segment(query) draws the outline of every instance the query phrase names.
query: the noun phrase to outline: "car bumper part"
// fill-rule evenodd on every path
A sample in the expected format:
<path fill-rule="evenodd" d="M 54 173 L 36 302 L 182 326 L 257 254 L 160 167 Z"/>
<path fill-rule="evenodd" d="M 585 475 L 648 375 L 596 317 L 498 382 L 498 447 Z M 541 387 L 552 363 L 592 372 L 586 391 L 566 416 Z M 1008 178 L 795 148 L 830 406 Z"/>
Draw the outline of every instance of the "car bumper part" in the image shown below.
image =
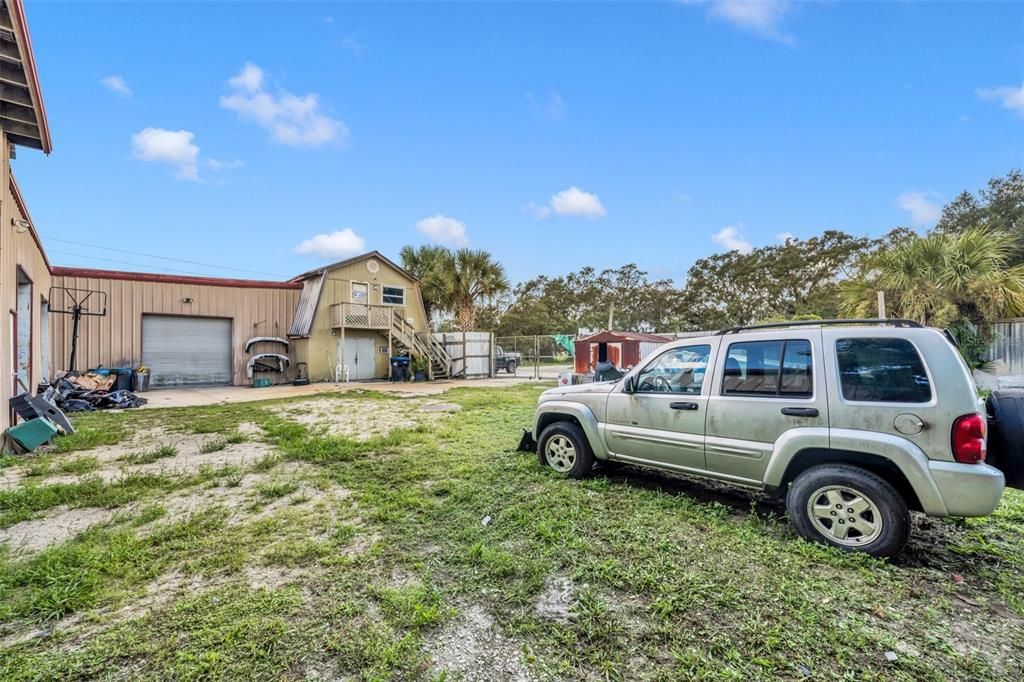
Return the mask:
<path fill-rule="evenodd" d="M 994 467 L 983 464 L 963 464 L 948 462 L 931 461 L 928 465 L 929 471 L 939 491 L 949 516 L 966 517 L 985 516 L 991 513 L 998 505 L 1005 486 L 1003 473 Z"/>

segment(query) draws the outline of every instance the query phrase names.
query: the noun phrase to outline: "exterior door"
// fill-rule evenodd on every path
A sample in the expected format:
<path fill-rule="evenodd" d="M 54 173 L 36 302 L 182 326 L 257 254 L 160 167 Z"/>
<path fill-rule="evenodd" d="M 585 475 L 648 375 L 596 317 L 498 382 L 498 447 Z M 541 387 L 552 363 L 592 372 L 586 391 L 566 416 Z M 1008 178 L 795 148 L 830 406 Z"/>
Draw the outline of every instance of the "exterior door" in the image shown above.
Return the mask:
<path fill-rule="evenodd" d="M 793 334 L 747 333 L 724 337 L 720 353 L 723 359 L 717 366 L 708 405 L 706 449 L 708 470 L 729 479 L 760 483 L 777 440 L 790 428 L 815 427 L 822 430 L 823 442 L 827 444 L 828 406 L 822 358 L 821 330 L 814 330 L 798 336 Z"/>
<path fill-rule="evenodd" d="M 641 462 L 650 462 L 682 470 L 703 470 L 705 466 L 704 430 L 708 395 L 705 377 L 708 367 L 713 365 L 715 344 L 706 343 L 669 349 L 658 355 L 633 377 L 633 392 L 627 393 L 618 386 L 609 396 L 605 437 L 609 450 L 620 459 Z"/>
<path fill-rule="evenodd" d="M 353 320 L 363 321 L 366 326 L 370 325 L 369 301 L 369 289 L 367 283 L 359 282 L 351 282 L 351 306 L 350 313 Z"/>
<path fill-rule="evenodd" d="M 375 378 L 375 343 L 373 338 L 349 337 L 344 340 L 344 360 L 349 368 L 349 379 L 354 381 L 359 380 L 366 380 Z"/>
<path fill-rule="evenodd" d="M 151 386 L 204 385 L 223 385 L 232 383 L 232 352 L 231 335 L 232 323 L 230 319 L 216 318 L 145 315 L 142 322 L 142 346 L 143 362 L 151 371 Z"/>

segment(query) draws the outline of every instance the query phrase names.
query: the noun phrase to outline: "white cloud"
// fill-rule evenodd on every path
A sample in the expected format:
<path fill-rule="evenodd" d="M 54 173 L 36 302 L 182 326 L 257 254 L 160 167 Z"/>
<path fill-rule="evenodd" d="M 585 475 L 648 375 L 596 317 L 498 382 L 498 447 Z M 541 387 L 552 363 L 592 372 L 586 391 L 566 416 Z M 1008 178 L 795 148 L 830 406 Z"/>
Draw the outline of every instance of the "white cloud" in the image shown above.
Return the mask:
<path fill-rule="evenodd" d="M 350 227 L 327 234 L 318 234 L 299 243 L 295 248 L 296 253 L 307 255 L 315 255 L 330 258 L 342 258 L 357 255 L 365 251 L 365 239 L 356 234 Z"/>
<path fill-rule="evenodd" d="M 793 233 L 786 231 L 776 234 L 776 240 L 779 242 L 784 244 L 791 240 L 796 239 Z"/>
<path fill-rule="evenodd" d="M 1024 82 L 1019 87 L 1015 86 L 1008 86 L 988 88 L 980 88 L 976 90 L 977 96 L 983 100 L 988 101 L 997 101 L 1002 108 L 1013 111 L 1019 115 L 1024 116 Z"/>
<path fill-rule="evenodd" d="M 791 45 L 795 44 L 795 38 L 784 29 L 785 16 L 793 9 L 793 3 L 789 0 L 679 0 L 684 4 L 700 4 L 707 5 L 707 15 L 713 19 L 726 21 L 741 29 L 754 33 L 762 37 Z"/>
<path fill-rule="evenodd" d="M 232 92 L 219 98 L 220 106 L 237 113 L 241 118 L 254 121 L 269 131 L 274 140 L 287 145 L 317 147 L 334 141 L 341 142 L 348 136 L 348 130 L 343 122 L 321 113 L 318 94 L 312 93 L 300 97 L 282 89 L 273 94 L 266 91 L 264 83 L 265 75 L 261 67 L 247 62 L 238 74 L 227 80 Z"/>
<path fill-rule="evenodd" d="M 585 192 L 577 187 L 573 186 L 552 196 L 550 200 L 550 208 L 556 214 L 561 215 L 584 216 L 590 218 L 596 218 L 606 216 L 606 209 L 596 194 Z"/>
<path fill-rule="evenodd" d="M 712 241 L 723 247 L 728 251 L 738 251 L 743 254 L 750 253 L 753 248 L 751 243 L 743 238 L 740 229 L 742 225 L 726 226 L 712 236 Z"/>
<path fill-rule="evenodd" d="M 198 180 L 198 160 L 200 149 L 193 143 L 194 133 L 185 130 L 173 131 L 150 127 L 139 132 L 132 136 L 133 154 L 137 159 L 164 163 L 176 167 L 178 179 Z"/>
<path fill-rule="evenodd" d="M 531 202 L 523 207 L 524 211 L 536 219 L 541 220 L 550 217 L 552 211 L 549 205 L 539 205 Z"/>
<path fill-rule="evenodd" d="M 245 165 L 243 161 L 238 159 L 232 160 L 220 160 L 211 158 L 206 160 L 206 165 L 214 171 L 229 170 L 233 170 L 241 168 Z"/>
<path fill-rule="evenodd" d="M 527 93 L 525 99 L 534 110 L 537 113 L 553 120 L 560 120 L 565 114 L 565 103 L 560 94 L 556 91 L 552 90 L 548 94 L 546 98 L 536 96 L 532 93 Z"/>
<path fill-rule="evenodd" d="M 932 225 L 941 217 L 942 207 L 939 195 L 934 192 L 914 191 L 906 191 L 897 197 L 896 202 L 901 209 L 908 212 L 914 225 Z"/>
<path fill-rule="evenodd" d="M 442 243 L 460 247 L 465 246 L 469 243 L 464 224 L 457 220 L 438 214 L 437 215 L 422 219 L 416 223 L 416 228 L 422 233 L 427 236 L 435 243 Z"/>
<path fill-rule="evenodd" d="M 103 78 L 99 81 L 103 86 L 112 91 L 125 97 L 129 97 L 133 94 L 131 89 L 123 77 L 119 75 L 111 75 Z"/>
<path fill-rule="evenodd" d="M 258 66 L 250 62 L 246 62 L 238 74 L 227 80 L 230 87 L 237 90 L 241 90 L 253 93 L 262 89 L 264 74 L 263 70 Z"/>

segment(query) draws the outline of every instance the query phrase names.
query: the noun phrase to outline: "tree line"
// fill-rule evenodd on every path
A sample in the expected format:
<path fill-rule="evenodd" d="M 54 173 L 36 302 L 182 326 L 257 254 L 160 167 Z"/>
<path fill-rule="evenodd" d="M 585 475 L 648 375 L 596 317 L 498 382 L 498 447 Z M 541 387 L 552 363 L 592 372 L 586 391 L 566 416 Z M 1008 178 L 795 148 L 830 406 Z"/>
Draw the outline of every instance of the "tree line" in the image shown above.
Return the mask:
<path fill-rule="evenodd" d="M 965 191 L 945 206 L 935 227 L 923 235 L 899 226 L 880 238 L 858 237 L 834 229 L 806 239 L 792 239 L 746 252 L 730 251 L 699 259 L 689 268 L 682 288 L 669 279 L 653 279 L 634 263 L 599 271 L 589 266 L 559 277 L 538 276 L 511 287 L 501 264 L 485 251 L 434 246 L 404 247 L 401 253 L 402 265 L 422 280 L 424 300 L 433 314 L 453 329 L 490 330 L 501 336 L 561 333 L 575 334 L 579 328 L 604 328 L 612 314 L 615 329 L 634 331 L 693 331 L 771 320 L 877 316 L 877 292 L 884 291 L 888 317 L 905 317 L 936 326 L 959 326 L 960 330 L 980 329 L 996 318 L 1024 315 L 1024 176 L 1017 170 L 991 180 L 977 194 Z"/>

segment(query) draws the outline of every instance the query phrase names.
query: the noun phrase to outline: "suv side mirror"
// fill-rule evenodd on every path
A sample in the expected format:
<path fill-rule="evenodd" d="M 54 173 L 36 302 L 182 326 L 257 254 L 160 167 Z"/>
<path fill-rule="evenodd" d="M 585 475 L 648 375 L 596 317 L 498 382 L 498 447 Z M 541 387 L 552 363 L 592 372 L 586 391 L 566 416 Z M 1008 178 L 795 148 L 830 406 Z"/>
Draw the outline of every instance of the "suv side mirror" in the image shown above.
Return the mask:
<path fill-rule="evenodd" d="M 629 394 L 633 393 L 635 390 L 634 379 L 633 375 L 627 375 L 623 380 L 623 392 Z"/>

